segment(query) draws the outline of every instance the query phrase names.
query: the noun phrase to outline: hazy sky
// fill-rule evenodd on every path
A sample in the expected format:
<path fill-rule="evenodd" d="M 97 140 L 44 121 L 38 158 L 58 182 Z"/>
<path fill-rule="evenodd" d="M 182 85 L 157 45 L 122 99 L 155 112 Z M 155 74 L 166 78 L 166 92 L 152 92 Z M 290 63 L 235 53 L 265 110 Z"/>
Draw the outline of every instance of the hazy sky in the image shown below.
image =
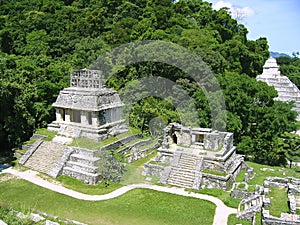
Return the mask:
<path fill-rule="evenodd" d="M 240 15 L 245 16 L 239 22 L 245 25 L 249 31 L 248 35 L 248 39 L 254 40 L 260 37 L 267 37 L 270 48 L 269 49 L 270 51 L 286 53 L 292 56 L 292 52 L 300 51 L 300 0 L 222 0 L 224 1 L 216 0 L 206 0 L 209 2 L 213 3 L 213 7 L 216 9 L 223 7 L 230 7 L 234 18 L 236 11 Z"/>

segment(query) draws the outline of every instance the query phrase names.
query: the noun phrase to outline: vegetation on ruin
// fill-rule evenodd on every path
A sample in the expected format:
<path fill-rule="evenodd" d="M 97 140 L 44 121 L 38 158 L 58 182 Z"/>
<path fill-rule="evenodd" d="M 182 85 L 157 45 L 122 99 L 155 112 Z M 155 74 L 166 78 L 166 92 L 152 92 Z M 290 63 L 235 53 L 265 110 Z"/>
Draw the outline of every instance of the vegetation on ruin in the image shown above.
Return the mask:
<path fill-rule="evenodd" d="M 20 179 L 11 179 L 0 183 L 0 204 L 5 204 L 9 203 L 10 207 L 22 211 L 21 209 L 28 209 L 46 212 L 50 215 L 54 215 L 62 218 L 73 219 L 79 221 L 83 221 L 88 224 L 93 224 L 97 225 L 102 224 L 141 224 L 145 225 L 149 224 L 171 224 L 169 225 L 196 224 L 211 225 L 214 217 L 215 205 L 207 201 L 143 189 L 136 189 L 128 192 L 120 197 L 106 201 L 85 201 L 74 199 L 70 197 L 50 191 Z"/>
<path fill-rule="evenodd" d="M 39 128 L 44 127 L 54 119 L 54 111 L 51 105 L 55 100 L 60 90 L 69 85 L 69 74 L 71 70 L 89 67 L 100 55 L 126 43 L 147 40 L 161 40 L 175 43 L 200 56 L 217 77 L 225 97 L 227 112 L 227 121 L 213 121 L 222 126 L 226 123 L 226 129 L 234 133 L 235 141 L 239 152 L 246 155 L 251 160 L 272 165 L 285 164 L 285 151 L 277 146 L 279 134 L 294 130 L 296 114 L 291 111 L 292 105 L 280 102 L 274 102 L 273 98 L 277 95 L 274 89 L 261 82 L 257 82 L 254 77 L 262 72 L 262 66 L 269 55 L 267 38 L 262 37 L 256 40 L 247 40 L 247 28 L 232 18 L 226 9 L 215 11 L 210 3 L 199 0 L 162 1 L 142 0 L 102 0 L 98 1 L 90 0 L 61 1 L 21 0 L 17 2 L 11 0 L 1 2 L 0 13 L 0 105 L 0 143 L 1 155 L 8 151 L 8 156 L 12 149 L 30 138 L 33 132 Z M 181 99 L 185 91 L 193 99 L 198 117 L 196 122 L 203 127 L 211 127 L 210 109 L 204 92 L 192 78 L 177 68 L 162 63 L 150 62 L 142 62 L 119 68 L 106 84 L 120 92 L 130 93 L 134 89 L 146 94 L 143 98 L 133 102 L 128 119 L 130 126 L 140 129 L 144 133 L 151 133 L 150 125 L 154 118 L 159 118 L 162 123 L 180 122 L 180 116 L 171 102 Z M 165 78 L 173 83 L 167 84 L 161 81 L 158 93 L 166 94 L 167 97 L 162 99 L 144 92 L 149 84 L 143 85 L 139 79 L 151 76 Z M 299 65 L 298 54 L 291 59 L 279 59 L 282 72 L 287 74 L 297 84 Z M 168 96 L 173 90 L 177 96 Z M 178 51 L 178 60 L 183 57 Z"/>
<path fill-rule="evenodd" d="M 212 170 L 210 170 L 206 169 L 208 170 L 204 170 L 201 172 L 205 173 L 218 176 L 223 176 L 224 177 L 228 175 L 228 174 L 225 173 L 220 171 Z"/>

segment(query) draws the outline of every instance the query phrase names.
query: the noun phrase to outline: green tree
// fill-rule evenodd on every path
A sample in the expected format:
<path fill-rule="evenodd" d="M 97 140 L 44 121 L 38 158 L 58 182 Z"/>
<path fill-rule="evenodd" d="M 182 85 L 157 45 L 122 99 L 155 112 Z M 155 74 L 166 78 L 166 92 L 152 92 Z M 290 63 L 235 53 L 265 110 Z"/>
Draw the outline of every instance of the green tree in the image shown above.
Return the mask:
<path fill-rule="evenodd" d="M 122 164 L 122 160 L 116 157 L 115 153 L 112 151 L 100 151 L 99 157 L 101 158 L 100 162 L 99 163 L 99 172 L 102 178 L 107 181 L 120 182 L 123 172 L 124 174 L 125 167 L 123 162 Z"/>
<path fill-rule="evenodd" d="M 279 138 L 278 139 L 278 148 L 283 150 L 284 152 L 284 156 L 289 160 L 289 164 L 290 168 L 292 167 L 292 163 L 295 162 L 299 162 L 300 160 L 300 138 L 297 134 L 284 132 L 286 133 L 281 134 Z"/>

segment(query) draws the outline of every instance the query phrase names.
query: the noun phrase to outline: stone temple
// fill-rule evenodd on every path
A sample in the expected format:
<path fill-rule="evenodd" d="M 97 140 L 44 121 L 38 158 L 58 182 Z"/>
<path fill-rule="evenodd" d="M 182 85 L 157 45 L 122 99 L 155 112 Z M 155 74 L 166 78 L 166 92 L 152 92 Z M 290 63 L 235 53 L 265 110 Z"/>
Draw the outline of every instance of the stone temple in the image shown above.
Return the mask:
<path fill-rule="evenodd" d="M 57 132 L 59 135 L 67 137 L 76 138 L 83 137 L 99 141 L 104 139 L 110 136 L 114 136 L 127 130 L 125 122 L 121 117 L 123 105 L 117 92 L 102 85 L 101 76 L 101 71 L 95 70 L 82 69 L 80 70 L 71 72 L 70 87 L 63 89 L 59 94 L 56 101 L 53 105 L 56 110 L 56 120 L 48 125 L 48 130 Z"/>
<path fill-rule="evenodd" d="M 263 67 L 263 72 L 262 74 L 257 76 L 256 78 L 259 82 L 260 81 L 266 82 L 269 86 L 273 86 L 278 93 L 278 98 L 277 96 L 276 100 L 287 102 L 294 102 L 295 104 L 294 110 L 298 113 L 297 120 L 300 121 L 300 92 L 296 85 L 291 81 L 290 81 L 288 77 L 281 75 L 280 70 L 279 72 L 279 67 L 277 64 L 276 59 L 271 57 L 265 63 Z"/>
<path fill-rule="evenodd" d="M 242 169 L 244 165 L 244 156 L 236 154 L 236 148 L 233 144 L 233 134 L 228 132 L 222 132 L 206 128 L 196 128 L 188 127 L 175 123 L 170 123 L 164 130 L 164 135 L 162 145 L 158 150 L 156 158 L 145 165 L 144 168 L 147 175 L 159 177 L 161 183 L 187 188 L 198 189 L 206 187 L 211 188 L 219 188 L 225 190 L 231 186 L 235 179 Z"/>

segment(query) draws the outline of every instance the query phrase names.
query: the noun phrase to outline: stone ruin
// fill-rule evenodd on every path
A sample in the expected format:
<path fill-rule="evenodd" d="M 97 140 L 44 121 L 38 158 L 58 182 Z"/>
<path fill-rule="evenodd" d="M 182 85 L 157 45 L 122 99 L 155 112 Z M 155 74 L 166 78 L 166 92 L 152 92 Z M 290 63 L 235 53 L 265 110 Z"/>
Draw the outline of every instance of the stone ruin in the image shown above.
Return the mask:
<path fill-rule="evenodd" d="M 56 101 L 53 105 L 56 111 L 56 120 L 48 125 L 48 130 L 57 132 L 60 135 L 65 137 L 76 138 L 82 137 L 100 141 L 110 136 L 114 136 L 128 130 L 126 126 L 125 121 L 121 118 L 123 105 L 117 92 L 102 85 L 101 76 L 101 71 L 94 70 L 83 69 L 71 72 L 70 87 L 63 89 L 59 94 Z"/>
<path fill-rule="evenodd" d="M 276 59 L 271 57 L 266 62 L 263 67 L 263 72 L 262 74 L 257 76 L 256 78 L 259 82 L 260 81 L 266 82 L 269 86 L 273 86 L 278 93 L 278 97 L 274 99 L 277 100 L 287 102 L 293 102 L 295 103 L 295 107 L 293 108 L 298 114 L 297 120 L 300 121 L 300 92 L 297 86 L 291 81 L 290 81 L 288 77 L 281 75 L 280 70 L 279 72 L 279 67 L 277 64 Z"/>
<path fill-rule="evenodd" d="M 255 223 L 256 212 L 261 212 L 262 216 L 262 225 L 291 225 L 300 224 L 300 216 L 297 212 L 300 208 L 300 180 L 292 177 L 281 178 L 279 177 L 268 177 L 264 182 L 263 186 L 256 185 L 256 188 L 254 192 L 249 192 L 245 191 L 242 195 L 242 192 L 231 191 L 231 196 L 240 198 L 244 199 L 240 203 L 238 209 L 237 218 L 244 220 L 252 221 L 254 225 Z M 288 197 L 288 201 L 284 204 L 288 204 L 290 212 L 281 212 L 280 218 L 270 214 L 269 208 L 272 207 L 272 200 L 269 195 L 271 186 L 280 187 L 286 194 Z"/>
<path fill-rule="evenodd" d="M 88 184 L 95 184 L 101 180 L 99 168 L 100 156 L 100 151 L 112 150 L 124 155 L 126 162 L 130 163 L 147 156 L 159 146 L 150 138 L 146 140 L 137 135 L 128 134 L 114 142 L 95 150 L 70 146 L 66 145 L 72 142 L 73 138 L 88 138 L 99 142 L 111 136 L 115 136 L 128 131 L 125 122 L 121 117 L 123 104 L 117 92 L 102 85 L 101 76 L 101 71 L 85 69 L 71 72 L 70 87 L 63 89 L 59 94 L 56 101 L 53 105 L 56 110 L 56 120 L 48 125 L 48 130 L 56 132 L 57 136 L 51 141 L 45 141 L 46 137 L 34 135 L 32 139 L 36 141 L 32 144 L 23 148 L 26 152 L 19 160 L 19 164 L 46 174 L 55 178 L 61 175 L 67 175 L 83 181 Z"/>
<path fill-rule="evenodd" d="M 145 174 L 159 177 L 162 184 L 169 184 L 186 188 L 198 189 L 207 187 L 210 188 L 218 188 L 226 190 L 234 182 L 236 177 L 241 171 L 244 160 L 243 156 L 236 154 L 236 148 L 233 144 L 233 134 L 228 132 L 223 132 L 206 128 L 196 128 L 188 127 L 175 123 L 170 123 L 164 130 L 162 146 L 158 149 L 158 153 L 154 160 L 144 165 Z"/>

